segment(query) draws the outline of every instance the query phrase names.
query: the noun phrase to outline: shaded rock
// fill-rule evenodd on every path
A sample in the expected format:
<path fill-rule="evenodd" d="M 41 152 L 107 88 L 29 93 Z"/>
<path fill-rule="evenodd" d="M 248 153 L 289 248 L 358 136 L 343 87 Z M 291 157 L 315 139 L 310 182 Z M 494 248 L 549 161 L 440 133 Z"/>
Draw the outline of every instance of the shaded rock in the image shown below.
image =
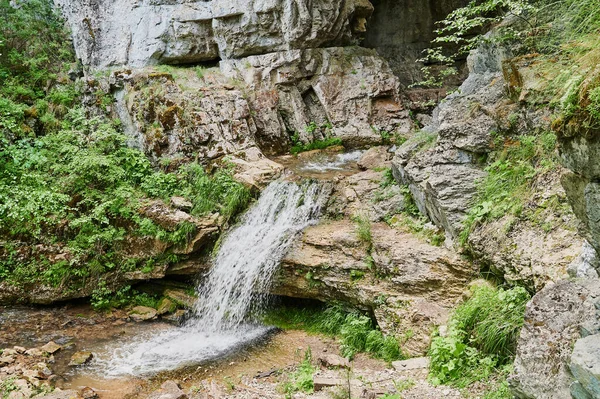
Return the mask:
<path fill-rule="evenodd" d="M 41 347 L 39 348 L 44 352 L 46 352 L 50 354 L 53 354 L 59 351 L 63 347 L 52 341 L 48 342 L 48 343 Z"/>
<path fill-rule="evenodd" d="M 207 271 L 210 267 L 209 260 L 202 258 L 200 259 L 189 259 L 169 266 L 166 271 L 167 276 L 175 275 L 176 276 L 180 275 L 187 276 L 196 276 L 203 272 Z"/>
<path fill-rule="evenodd" d="M 187 313 L 186 311 L 182 309 L 178 309 L 173 313 L 162 316 L 162 320 L 164 320 L 174 324 L 178 325 L 184 321 L 186 317 Z"/>
<path fill-rule="evenodd" d="M 169 380 L 162 384 L 160 389 L 152 393 L 148 397 L 148 399 L 187 399 L 188 397 L 179 387 L 177 383 Z"/>
<path fill-rule="evenodd" d="M 186 199 L 186 198 L 174 196 L 175 197 L 171 197 L 170 202 L 171 206 L 182 211 L 187 212 L 192 211 L 190 210 L 194 207 L 193 206 L 192 202 Z"/>
<path fill-rule="evenodd" d="M 97 393 L 90 387 L 84 387 L 81 391 L 81 395 L 83 399 L 98 399 L 99 397 Z"/>
<path fill-rule="evenodd" d="M 78 351 L 72 355 L 69 364 L 69 366 L 79 366 L 87 363 L 92 360 L 93 356 L 94 355 L 90 352 L 86 351 Z"/>
<path fill-rule="evenodd" d="M 25 353 L 26 349 L 25 347 L 18 346 L 14 346 L 13 349 L 15 351 L 20 354 L 21 354 Z M 7 351 L 6 349 L 3 353 L 3 354 L 7 354 L 6 351 Z"/>
<path fill-rule="evenodd" d="M 328 368 L 350 368 L 350 364 L 349 360 L 343 357 L 333 354 L 326 354 L 318 357 L 318 363 L 322 366 Z"/>
<path fill-rule="evenodd" d="M 163 315 L 170 313 L 172 313 L 177 309 L 177 305 L 172 301 L 167 298 L 162 298 L 158 304 L 157 309 L 157 314 L 162 316 Z"/>
<path fill-rule="evenodd" d="M 600 334 L 594 334 L 578 340 L 575 345 L 571 357 L 571 362 L 569 367 L 583 392 L 573 395 L 574 399 L 596 398 L 600 398 Z M 571 392 L 574 393 L 572 388 Z"/>
<path fill-rule="evenodd" d="M 538 398 L 561 399 L 570 397 L 570 387 L 574 380 L 569 367 L 572 351 L 572 343 L 583 337 L 600 333 L 600 321 L 597 314 L 600 303 L 600 279 L 564 281 L 548 286 L 536 294 L 528 304 L 525 316 L 525 323 L 519 337 L 513 375 L 509 378 L 509 384 L 513 393 L 519 398 Z"/>
<path fill-rule="evenodd" d="M 156 309 L 144 306 L 135 306 L 128 314 L 130 318 L 137 322 L 146 321 L 155 319 L 157 315 L 157 311 Z"/>
<path fill-rule="evenodd" d="M 178 305 L 183 306 L 187 308 L 193 308 L 196 302 L 196 298 L 194 296 L 187 293 L 183 290 L 170 288 L 164 291 L 164 296 L 176 303 Z"/>

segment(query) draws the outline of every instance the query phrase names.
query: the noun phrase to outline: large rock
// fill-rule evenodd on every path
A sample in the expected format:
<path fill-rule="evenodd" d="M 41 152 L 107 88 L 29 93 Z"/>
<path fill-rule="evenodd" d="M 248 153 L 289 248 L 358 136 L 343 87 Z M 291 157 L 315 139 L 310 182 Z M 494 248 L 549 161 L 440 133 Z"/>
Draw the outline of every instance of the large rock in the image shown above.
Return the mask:
<path fill-rule="evenodd" d="M 86 65 L 94 67 L 104 67 L 118 65 L 142 66 L 159 63 L 193 63 L 267 53 L 281 50 L 352 44 L 366 29 L 366 20 L 372 13 L 373 7 L 368 0 L 323 0 L 315 2 L 290 0 L 262 0 L 249 2 L 224 0 L 205 1 L 193 0 L 161 0 L 138 2 L 123 0 L 90 0 L 84 1 L 54 0 L 60 6 L 70 25 L 78 58 Z"/>
<path fill-rule="evenodd" d="M 266 152 L 278 152 L 277 144 L 287 141 L 288 132 L 297 132 L 301 141 L 308 142 L 331 135 L 338 137 L 351 146 L 360 146 L 382 142 L 382 137 L 373 128 L 390 132 L 407 133 L 411 127 L 408 111 L 400 102 L 400 84 L 386 62 L 375 51 L 359 47 L 293 50 L 249 57 L 239 60 L 225 60 L 220 63 L 221 69 L 225 75 L 244 83 L 249 90 L 248 100 L 257 117 L 255 121 L 260 133 L 257 138 L 259 146 Z M 312 122 L 315 128 L 307 128 Z"/>
<path fill-rule="evenodd" d="M 581 339 L 576 342 L 571 358 L 570 369 L 577 381 L 576 385 L 578 389 L 574 390 L 572 385 L 571 392 L 575 399 L 600 398 L 600 334 L 595 334 Z M 580 393 L 579 389 L 584 391 Z"/>
<path fill-rule="evenodd" d="M 502 75 L 502 60 L 506 58 L 506 53 L 495 47 L 482 47 L 470 55 L 468 61 L 470 75 L 457 92 L 447 97 L 435 110 L 432 124 L 424 128 L 421 134 L 405 143 L 399 148 L 393 161 L 394 174 L 400 183 L 408 185 L 417 205 L 422 213 L 426 214 L 437 225 L 443 228 L 453 241 L 457 238 L 462 228 L 463 221 L 476 193 L 476 182 L 486 175 L 478 160 L 491 150 L 491 134 L 499 129 L 499 124 L 494 116 L 495 112 L 494 108 L 504 97 L 504 83 Z"/>
<path fill-rule="evenodd" d="M 575 380 L 569 368 L 577 370 L 584 382 L 589 381 L 584 369 L 578 367 L 587 357 L 580 352 L 594 349 L 591 343 L 596 340 L 588 339 L 574 346 L 578 349 L 572 356 L 574 342 L 579 342 L 580 338 L 600 334 L 600 279 L 563 281 L 547 287 L 534 296 L 527 306 L 524 325 L 519 338 L 513 374 L 509 380 L 512 391 L 518 398 L 529 399 L 537 398 L 552 399 L 570 398 L 570 388 Z M 594 368 L 589 369 L 593 372 Z"/>
<path fill-rule="evenodd" d="M 446 249 L 432 246 L 407 233 L 393 229 L 384 224 L 372 224 L 372 247 L 369 255 L 368 244 L 357 238 L 356 225 L 351 220 L 345 220 L 326 222 L 306 229 L 302 237 L 285 257 L 272 289 L 272 293 L 286 296 L 316 299 L 327 302 L 343 301 L 365 309 L 374 309 L 379 324 L 386 333 L 406 336 L 407 342 L 402 346 L 412 354 L 424 353 L 428 347 L 430 334 L 435 327 L 447 321 L 448 311 L 462 295 L 474 271 L 459 256 Z"/>

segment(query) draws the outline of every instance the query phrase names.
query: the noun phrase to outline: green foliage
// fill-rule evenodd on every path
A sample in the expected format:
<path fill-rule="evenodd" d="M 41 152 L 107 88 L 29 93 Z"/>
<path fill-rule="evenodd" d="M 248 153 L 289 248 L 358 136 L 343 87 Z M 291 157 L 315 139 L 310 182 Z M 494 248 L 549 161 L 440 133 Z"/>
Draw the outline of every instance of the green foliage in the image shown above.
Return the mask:
<path fill-rule="evenodd" d="M 356 233 L 359 240 L 364 243 L 370 248 L 372 245 L 372 240 L 371 223 L 366 215 L 358 215 L 353 218 L 356 225 Z"/>
<path fill-rule="evenodd" d="M 98 311 L 106 311 L 115 308 L 124 308 L 130 306 L 144 306 L 153 308 L 157 307 L 159 300 L 157 297 L 134 290 L 129 285 L 115 291 L 111 290 L 106 286 L 105 282 L 101 282 L 98 286 L 98 288 L 94 290 L 90 301 L 93 308 Z"/>
<path fill-rule="evenodd" d="M 524 202 L 530 192 L 531 186 L 536 176 L 546 173 L 556 167 L 558 163 L 555 153 L 556 141 L 556 135 L 551 132 L 545 132 L 539 135 L 526 135 L 520 136 L 515 139 L 499 137 L 496 145 L 497 149 L 488 157 L 491 162 L 486 169 L 487 175 L 478 184 L 478 193 L 474 204 L 470 210 L 464 223 L 464 227 L 460 236 L 461 244 L 465 245 L 472 230 L 480 223 L 497 219 L 505 215 L 513 215 L 518 216 L 523 212 Z"/>
<path fill-rule="evenodd" d="M 316 370 L 312 363 L 312 353 L 309 347 L 304 354 L 304 359 L 290 376 L 289 381 L 283 384 L 283 392 L 285 395 L 286 399 L 292 399 L 294 392 L 303 392 L 309 394 L 314 392 L 313 376 Z"/>
<path fill-rule="evenodd" d="M 324 140 L 315 140 L 305 144 L 300 141 L 300 137 L 298 132 L 295 132 L 291 137 L 292 145 L 290 152 L 293 156 L 303 152 L 323 149 L 334 146 L 342 145 L 341 139 L 332 136 L 332 125 L 328 122 L 320 126 L 318 126 L 315 122 L 311 122 L 304 130 L 312 136 L 314 136 L 315 131 L 324 131 Z"/>
<path fill-rule="evenodd" d="M 316 333 L 339 337 L 343 356 L 353 358 L 357 353 L 366 352 L 375 357 L 389 362 L 403 358 L 398 342 L 394 337 L 386 336 L 375 326 L 370 318 L 355 311 L 346 311 L 338 306 L 330 306 L 324 309 L 320 308 L 302 308 L 282 307 L 270 311 L 264 319 L 265 323 L 285 329 L 301 329 L 311 333 Z"/>
<path fill-rule="evenodd" d="M 483 285 L 473 287 L 470 298 L 456 309 L 450 319 L 448 333 L 444 336 L 434 336 L 429 354 L 431 361 L 430 376 L 433 383 L 440 384 L 448 384 L 464 387 L 475 381 L 487 378 L 500 366 L 512 362 L 519 332 L 522 326 L 526 303 L 531 297 L 524 288 L 518 287 L 506 290 Z"/>

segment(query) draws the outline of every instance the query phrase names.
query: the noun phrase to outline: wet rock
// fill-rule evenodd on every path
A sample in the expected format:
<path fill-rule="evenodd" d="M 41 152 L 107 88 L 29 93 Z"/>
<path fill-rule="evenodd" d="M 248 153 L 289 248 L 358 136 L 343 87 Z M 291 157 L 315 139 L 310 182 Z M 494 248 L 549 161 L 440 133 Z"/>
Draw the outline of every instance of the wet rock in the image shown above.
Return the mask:
<path fill-rule="evenodd" d="M 186 311 L 182 309 L 178 309 L 173 313 L 162 316 L 162 320 L 164 320 L 177 325 L 181 323 L 185 320 L 187 313 Z"/>
<path fill-rule="evenodd" d="M 83 399 L 98 399 L 99 397 L 97 393 L 90 387 L 84 387 L 81 391 L 81 395 Z"/>
<path fill-rule="evenodd" d="M 92 360 L 93 356 L 94 355 L 90 352 L 86 351 L 81 351 L 74 353 L 71 357 L 69 364 L 69 366 L 79 366 L 87 363 Z"/>
<path fill-rule="evenodd" d="M 39 348 L 44 352 L 46 352 L 50 354 L 53 354 L 59 351 L 63 347 L 52 341 L 48 342 L 48 343 L 41 347 Z"/>
<path fill-rule="evenodd" d="M 144 306 L 135 306 L 128 314 L 130 318 L 137 322 L 146 321 L 155 319 L 157 315 L 157 311 L 156 309 Z"/>
<path fill-rule="evenodd" d="M 173 196 L 175 197 L 171 197 L 170 202 L 171 206 L 182 211 L 187 212 L 192 211 L 190 210 L 194 207 L 193 206 L 192 202 L 183 197 Z"/>
<path fill-rule="evenodd" d="M 600 279 L 564 281 L 546 287 L 535 295 L 527 306 L 524 325 L 519 337 L 513 375 L 508 379 L 512 392 L 519 398 L 536 398 L 561 399 L 570 397 L 570 387 L 575 380 L 569 368 L 573 350 L 573 343 L 584 337 L 600 334 L 600 321 L 597 313 L 600 306 Z M 585 344 L 579 344 L 579 348 L 586 348 Z M 593 351 L 592 346 L 586 347 Z"/>
<path fill-rule="evenodd" d="M 569 367 L 575 378 L 576 378 L 580 388 L 584 392 L 578 393 L 574 393 L 572 388 L 571 391 L 575 399 L 600 398 L 600 334 L 594 334 L 578 340 L 576 343 L 571 356 L 571 362 Z M 587 396 L 583 393 L 587 393 Z"/>
<path fill-rule="evenodd" d="M 350 364 L 349 360 L 343 357 L 333 354 L 323 355 L 318 357 L 318 363 L 322 366 L 328 368 L 350 368 Z"/>
<path fill-rule="evenodd" d="M 148 399 L 187 399 L 188 397 L 180 388 L 176 382 L 172 381 L 167 381 L 162 384 L 160 389 L 152 393 L 148 397 Z"/>
<path fill-rule="evenodd" d="M 196 298 L 194 296 L 187 293 L 184 290 L 171 288 L 164 291 L 164 296 L 179 305 L 185 307 L 189 309 L 194 307 L 196 302 Z"/>
<path fill-rule="evenodd" d="M 161 316 L 167 314 L 172 313 L 177 309 L 177 305 L 172 301 L 167 298 L 162 298 L 164 299 L 161 299 L 157 307 L 157 315 Z"/>

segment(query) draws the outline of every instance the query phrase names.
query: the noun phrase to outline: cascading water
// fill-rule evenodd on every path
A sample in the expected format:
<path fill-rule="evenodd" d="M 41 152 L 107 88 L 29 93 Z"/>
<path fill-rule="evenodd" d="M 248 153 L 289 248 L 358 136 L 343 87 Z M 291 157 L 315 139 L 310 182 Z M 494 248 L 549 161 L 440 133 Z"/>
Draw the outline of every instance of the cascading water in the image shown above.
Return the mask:
<path fill-rule="evenodd" d="M 327 193 L 320 184 L 313 182 L 300 185 L 290 182 L 276 181 L 266 188 L 258 201 L 245 215 L 240 225 L 232 230 L 223 241 L 210 272 L 198 289 L 199 295 L 194 316 L 183 327 L 139 338 L 134 342 L 125 344 L 105 358 L 100 358 L 97 363 L 104 373 L 115 376 L 126 374 L 140 375 L 171 369 L 213 358 L 223 354 L 262 336 L 268 331 L 268 327 L 253 322 L 249 315 L 261 309 L 272 278 L 282 258 L 300 232 L 318 219 L 321 207 L 327 199 Z"/>

